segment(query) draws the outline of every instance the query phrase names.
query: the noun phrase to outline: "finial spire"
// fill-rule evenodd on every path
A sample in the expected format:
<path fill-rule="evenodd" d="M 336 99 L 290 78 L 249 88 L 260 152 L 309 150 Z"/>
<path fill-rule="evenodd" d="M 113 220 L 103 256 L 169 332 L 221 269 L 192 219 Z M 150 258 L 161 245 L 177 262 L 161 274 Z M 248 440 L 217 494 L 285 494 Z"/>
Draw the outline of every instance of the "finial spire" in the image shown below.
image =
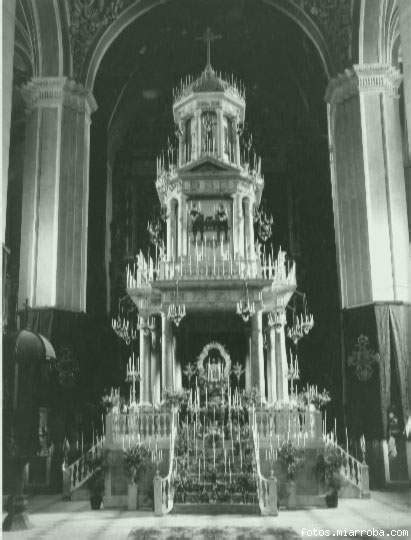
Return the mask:
<path fill-rule="evenodd" d="M 206 43 L 207 49 L 206 48 L 207 56 L 207 61 L 206 68 L 212 67 L 211 66 L 211 42 L 215 41 L 216 40 L 221 39 L 222 36 L 220 35 L 213 34 L 212 30 L 208 27 L 207 28 L 202 36 L 195 38 L 198 40 L 200 40 Z"/>

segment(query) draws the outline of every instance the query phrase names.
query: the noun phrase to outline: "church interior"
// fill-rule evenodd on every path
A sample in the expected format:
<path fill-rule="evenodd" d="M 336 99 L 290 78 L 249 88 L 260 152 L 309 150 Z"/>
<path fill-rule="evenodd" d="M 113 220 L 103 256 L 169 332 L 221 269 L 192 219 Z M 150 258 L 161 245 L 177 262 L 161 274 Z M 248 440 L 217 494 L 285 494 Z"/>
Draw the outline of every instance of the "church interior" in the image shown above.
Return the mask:
<path fill-rule="evenodd" d="M 334 508 L 337 515 L 358 503 L 384 507 L 386 493 L 408 498 L 411 478 L 411 134 L 411 4 L 406 0 L 166 0 L 10 0 L 3 7 L 3 138 L 2 307 L 3 531 L 27 529 L 31 520 L 48 531 L 30 510 L 47 496 L 72 509 L 90 500 L 91 508 L 176 519 L 174 527 L 187 525 L 188 516 L 259 515 L 261 528 L 272 515 L 283 526 L 314 519 L 305 512 Z M 404 508 L 399 502 L 397 523 L 407 525 Z M 133 521 L 128 538 L 142 538 Z M 212 533 L 190 529 L 194 538 Z M 150 532 L 159 539 L 159 520 Z M 72 534 L 68 523 L 59 537 Z"/>

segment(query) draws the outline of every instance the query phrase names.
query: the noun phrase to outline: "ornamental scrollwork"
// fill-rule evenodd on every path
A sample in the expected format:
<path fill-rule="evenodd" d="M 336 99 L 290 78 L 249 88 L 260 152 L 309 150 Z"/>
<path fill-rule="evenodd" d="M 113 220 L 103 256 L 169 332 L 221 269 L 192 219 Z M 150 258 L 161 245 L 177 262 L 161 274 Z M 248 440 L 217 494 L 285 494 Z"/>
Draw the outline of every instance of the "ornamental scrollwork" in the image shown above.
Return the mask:
<path fill-rule="evenodd" d="M 96 36 L 105 30 L 133 0 L 73 0 L 69 2 L 70 10 L 70 38 L 72 51 L 74 76 L 77 80 L 80 74 L 86 57 L 90 47 Z"/>
<path fill-rule="evenodd" d="M 367 382 L 373 375 L 375 367 L 379 359 L 379 354 L 371 349 L 369 343 L 369 338 L 362 334 L 357 338 L 357 342 L 348 358 L 348 365 L 354 368 L 355 373 L 358 379 L 362 382 Z"/>

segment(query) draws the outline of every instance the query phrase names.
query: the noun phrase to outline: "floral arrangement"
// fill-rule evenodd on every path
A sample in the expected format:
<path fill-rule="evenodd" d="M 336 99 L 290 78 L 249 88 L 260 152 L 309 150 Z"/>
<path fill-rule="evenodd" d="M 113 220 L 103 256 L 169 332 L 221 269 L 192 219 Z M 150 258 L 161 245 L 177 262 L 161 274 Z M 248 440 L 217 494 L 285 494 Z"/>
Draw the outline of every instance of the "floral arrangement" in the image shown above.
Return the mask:
<path fill-rule="evenodd" d="M 336 446 L 330 444 L 325 446 L 324 453 L 320 454 L 317 459 L 316 471 L 320 481 L 324 482 L 326 486 L 332 490 L 337 491 L 341 487 L 342 481 L 341 469 L 345 464 L 345 460 Z"/>
<path fill-rule="evenodd" d="M 151 453 L 147 446 L 141 445 L 137 445 L 124 451 L 124 465 L 128 478 L 129 476 L 130 481 L 136 483 L 141 477 L 142 473 L 150 467 L 151 467 Z"/>
<path fill-rule="evenodd" d="M 314 405 L 316 409 L 320 410 L 326 407 L 326 405 L 332 400 L 328 391 L 324 389 L 322 392 L 313 393 L 306 390 L 298 394 L 298 400 L 302 407 L 306 407 L 310 404 Z"/>
<path fill-rule="evenodd" d="M 291 441 L 284 441 L 280 448 L 278 452 L 278 461 L 288 481 L 289 480 L 294 480 L 295 476 L 297 472 L 302 466 L 304 462 L 303 453 L 293 445 Z"/>
<path fill-rule="evenodd" d="M 170 390 L 166 389 L 164 392 L 164 406 L 169 407 L 176 408 L 180 408 L 182 404 L 186 402 L 188 398 L 189 391 L 185 390 Z"/>

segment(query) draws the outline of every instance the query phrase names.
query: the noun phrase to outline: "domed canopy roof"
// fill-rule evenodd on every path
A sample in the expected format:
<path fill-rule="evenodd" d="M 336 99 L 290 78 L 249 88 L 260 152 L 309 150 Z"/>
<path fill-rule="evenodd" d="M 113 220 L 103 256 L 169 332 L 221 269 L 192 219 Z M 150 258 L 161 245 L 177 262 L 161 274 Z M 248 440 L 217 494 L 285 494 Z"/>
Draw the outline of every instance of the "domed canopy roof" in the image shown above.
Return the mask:
<path fill-rule="evenodd" d="M 190 77 L 181 83 L 180 87 L 174 90 L 174 101 L 176 102 L 189 95 L 195 93 L 218 92 L 226 92 L 237 97 L 243 101 L 245 100 L 245 92 L 242 84 L 234 80 L 234 76 L 231 76 L 230 80 L 226 80 L 222 75 L 217 73 L 212 67 L 211 64 L 207 64 L 205 68 L 198 78 L 192 80 Z"/>

